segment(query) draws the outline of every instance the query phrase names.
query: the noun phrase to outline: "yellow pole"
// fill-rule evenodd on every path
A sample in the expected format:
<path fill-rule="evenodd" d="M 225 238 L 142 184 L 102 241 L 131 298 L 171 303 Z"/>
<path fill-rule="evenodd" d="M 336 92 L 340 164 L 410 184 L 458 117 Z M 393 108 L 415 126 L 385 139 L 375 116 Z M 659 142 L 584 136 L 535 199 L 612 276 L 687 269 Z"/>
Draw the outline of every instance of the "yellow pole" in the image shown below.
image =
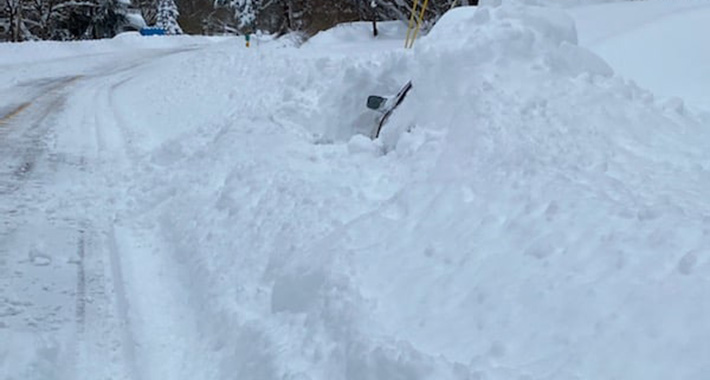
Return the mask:
<path fill-rule="evenodd" d="M 409 21 L 406 38 L 405 43 L 405 48 L 407 48 L 408 47 L 411 33 L 414 27 L 415 14 L 416 14 L 417 7 L 419 3 L 419 0 L 414 0 L 412 7 L 410 20 Z"/>
<path fill-rule="evenodd" d="M 417 21 L 417 23 L 415 31 L 410 43 L 410 48 L 412 48 L 415 40 L 416 40 L 419 31 L 423 20 L 424 14 L 428 4 L 429 0 L 424 0 L 419 17 Z"/>

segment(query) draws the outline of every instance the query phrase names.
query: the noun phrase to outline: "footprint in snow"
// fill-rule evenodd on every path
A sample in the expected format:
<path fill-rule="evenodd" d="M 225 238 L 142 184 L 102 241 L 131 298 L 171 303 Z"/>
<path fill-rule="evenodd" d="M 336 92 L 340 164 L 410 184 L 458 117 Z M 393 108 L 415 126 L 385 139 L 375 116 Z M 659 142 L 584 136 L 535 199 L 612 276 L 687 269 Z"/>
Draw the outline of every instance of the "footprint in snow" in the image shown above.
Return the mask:
<path fill-rule="evenodd" d="M 51 265 L 52 261 L 51 257 L 43 253 L 42 250 L 37 247 L 33 247 L 29 252 L 29 258 L 31 263 L 36 266 L 46 266 Z"/>
<path fill-rule="evenodd" d="M 677 264 L 677 268 L 680 273 L 684 275 L 691 275 L 697 263 L 698 253 L 695 251 L 690 251 L 681 258 Z"/>

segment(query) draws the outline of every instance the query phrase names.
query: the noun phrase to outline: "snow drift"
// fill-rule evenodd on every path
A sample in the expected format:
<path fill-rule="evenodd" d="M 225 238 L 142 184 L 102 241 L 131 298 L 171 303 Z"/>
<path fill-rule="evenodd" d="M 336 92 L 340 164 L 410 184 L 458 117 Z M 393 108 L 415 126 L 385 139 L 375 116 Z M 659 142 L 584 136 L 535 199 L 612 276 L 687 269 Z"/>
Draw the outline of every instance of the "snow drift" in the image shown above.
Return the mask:
<path fill-rule="evenodd" d="M 363 315 L 354 320 L 356 332 L 390 342 L 408 342 L 407 349 L 455 363 L 466 375 L 453 371 L 449 376 L 467 378 L 551 378 L 700 379 L 710 374 L 707 360 L 710 325 L 703 317 L 709 305 L 701 296 L 710 290 L 706 277 L 710 264 L 704 257 L 710 248 L 710 212 L 702 194 L 709 183 L 707 172 L 708 130 L 677 108 L 663 108 L 649 93 L 616 77 L 605 62 L 577 44 L 574 23 L 563 13 L 535 7 L 500 6 L 495 8 L 459 9 L 448 13 L 410 56 L 414 90 L 383 131 L 383 148 L 417 173 L 384 205 L 339 229 L 315 245 L 289 276 L 300 278 L 301 289 L 317 274 L 321 279 L 323 305 L 328 305 L 330 288 L 360 298 L 353 308 Z M 403 365 L 421 378 L 443 378 L 429 373 L 423 359 L 410 360 Z M 323 308 L 315 308 L 306 315 L 319 315 Z M 403 67 L 396 59 L 383 64 Z M 289 277 L 289 289 L 300 283 Z"/>
<path fill-rule="evenodd" d="M 701 316 L 709 305 L 700 299 L 709 289 L 703 278 L 710 266 L 702 257 L 710 248 L 710 214 L 701 190 L 708 185 L 707 166 L 708 130 L 681 113 L 657 106 L 651 94 L 612 76 L 612 70 L 597 56 L 577 46 L 574 27 L 566 16 L 548 9 L 506 7 L 451 11 L 420 45 L 415 55 L 415 89 L 384 132 L 383 141 L 406 160 L 435 162 L 428 175 L 407 186 L 378 211 L 359 219 L 323 250 L 323 257 L 337 253 L 348 265 L 337 266 L 369 303 L 384 335 L 411 342 L 419 351 L 440 354 L 493 378 L 550 376 L 554 378 L 701 378 L 708 375 L 706 341 L 710 326 Z"/>
<path fill-rule="evenodd" d="M 563 13 L 549 9 L 506 5 L 452 10 L 412 53 L 382 52 L 347 57 L 329 56 L 305 45 L 301 59 L 284 58 L 294 77 L 279 79 L 266 75 L 240 81 L 242 88 L 280 89 L 281 95 L 247 99 L 225 126 L 200 130 L 199 143 L 182 141 L 156 149 L 146 173 L 171 173 L 145 200 L 170 198 L 149 213 L 184 265 L 190 304 L 202 312 L 201 332 L 207 354 L 193 368 L 218 361 L 212 377 L 327 379 L 442 378 L 478 379 L 549 378 L 701 379 L 707 376 L 709 325 L 705 320 L 708 264 L 705 254 L 710 242 L 710 213 L 702 195 L 707 187 L 707 131 L 680 107 L 661 107 L 649 93 L 617 77 L 603 60 L 578 45 L 574 23 Z M 370 142 L 360 135 L 372 127 L 375 116 L 363 107 L 367 93 L 392 93 L 410 77 L 416 86 L 384 130 L 381 141 Z M 261 60 L 259 73 L 278 72 L 281 63 Z M 236 103 L 242 94 L 225 89 Z M 177 192 L 171 183 L 190 185 Z M 335 145 L 312 145 L 320 141 L 336 141 Z"/>

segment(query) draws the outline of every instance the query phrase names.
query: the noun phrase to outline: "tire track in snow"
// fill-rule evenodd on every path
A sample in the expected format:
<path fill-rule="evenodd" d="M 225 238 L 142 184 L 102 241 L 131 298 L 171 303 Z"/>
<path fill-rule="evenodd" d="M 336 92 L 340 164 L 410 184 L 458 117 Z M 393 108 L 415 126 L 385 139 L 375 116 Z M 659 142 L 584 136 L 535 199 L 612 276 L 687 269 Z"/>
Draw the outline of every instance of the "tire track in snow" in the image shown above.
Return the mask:
<path fill-rule="evenodd" d="M 168 378 L 182 378 L 181 368 L 186 360 L 210 363 L 203 352 L 188 352 L 185 347 L 197 347 L 203 344 L 194 328 L 198 323 L 192 310 L 186 307 L 182 298 L 184 292 L 177 291 L 183 284 L 175 280 L 175 268 L 152 251 L 131 244 L 135 242 L 145 242 L 146 238 L 129 220 L 110 225 L 111 252 L 114 261 L 115 279 L 126 277 L 117 296 L 120 302 L 119 309 L 123 319 L 133 324 L 127 331 L 133 335 L 125 337 L 132 342 L 131 351 L 125 351 L 125 356 L 133 362 L 133 378 L 153 379 L 162 376 Z M 119 171 L 133 178 L 141 167 L 141 161 L 146 158 L 132 144 L 134 138 L 132 121 L 126 117 L 117 94 L 124 85 L 134 78 L 130 73 L 114 77 L 100 96 L 103 121 L 111 127 L 103 130 L 106 143 L 113 152 L 112 161 Z M 112 182 L 125 183 L 115 176 L 108 179 L 109 187 Z M 161 318 L 155 316 L 167 311 L 172 311 Z M 175 54 L 184 52 L 176 50 Z"/>
<path fill-rule="evenodd" d="M 76 199 L 70 190 L 58 183 L 69 178 L 78 180 L 75 164 L 53 149 L 53 134 L 57 129 L 57 121 L 70 92 L 70 86 L 78 77 L 45 80 L 24 84 L 35 96 L 3 117 L 0 139 L 0 202 L 2 219 L 0 249 L 7 257 L 0 265 L 4 266 L 11 262 L 12 274 L 2 290 L 12 295 L 11 303 L 16 305 L 13 316 L 2 321 L 7 332 L 21 341 L 20 349 L 7 351 L 10 356 L 6 363 L 17 362 L 17 367 L 38 365 L 43 379 L 51 373 L 51 378 L 64 378 L 73 372 L 76 363 L 74 334 L 83 330 L 87 298 L 86 271 L 83 266 L 83 245 L 80 237 L 75 207 L 61 207 L 60 204 L 72 204 Z M 4 363 L 0 359 L 0 372 L 4 372 Z M 42 336 L 42 343 L 34 338 Z M 17 378 L 11 372 L 9 378 Z M 0 351 L 5 348 L 0 342 Z"/>
<path fill-rule="evenodd" d="M 100 74 L 86 76 L 76 104 L 83 108 L 83 124 L 79 128 L 80 133 L 87 133 L 95 152 L 86 152 L 93 161 L 90 179 L 94 199 L 99 199 L 86 209 L 93 218 L 84 222 L 77 238 L 77 252 L 81 259 L 77 271 L 77 289 L 76 310 L 77 338 L 80 344 L 78 369 L 96 367 L 95 363 L 108 359 L 112 360 L 113 369 L 102 371 L 112 378 L 143 380 L 146 372 L 139 366 L 144 360 L 138 360 L 137 354 L 139 348 L 134 323 L 136 317 L 132 303 L 137 287 L 129 287 L 124 269 L 126 252 L 121 252 L 115 229 L 116 214 L 123 206 L 115 201 L 122 198 L 115 191 L 121 191 L 125 185 L 124 176 L 131 173 L 132 164 L 135 158 L 123 125 L 124 121 L 115 110 L 113 91 L 133 77 L 133 71 L 143 65 L 154 61 L 131 61 Z M 163 52 L 153 58 L 183 52 L 183 50 L 167 53 Z M 82 167 L 87 171 L 86 156 L 82 156 Z M 97 291 L 97 282 L 104 285 L 98 285 L 106 292 Z M 100 341 L 109 341 L 109 347 Z M 92 235 L 95 239 L 94 244 L 90 242 Z M 103 304 L 107 310 L 100 310 Z M 101 301 L 91 300 L 101 297 Z"/>
<path fill-rule="evenodd" d="M 26 182 L 27 176 L 33 171 L 42 153 L 46 150 L 43 141 L 50 129 L 52 123 L 47 122 L 60 109 L 67 99 L 67 87 L 82 77 L 75 76 L 50 82 L 50 86 L 45 85 L 37 89 L 45 92 L 17 108 L 1 120 L 6 133 L 19 133 L 18 138 L 12 138 L 7 141 L 0 141 L 4 146 L 0 145 L 0 152 L 3 156 L 15 159 L 16 164 L 10 171 L 10 175 L 5 178 L 4 184 L 0 182 L 0 194 L 9 194 L 17 192 Z M 22 124 L 29 125 L 23 130 L 19 129 Z M 25 119 L 29 119 L 26 123 L 20 123 Z M 19 121 L 15 130 L 15 121 Z"/>
<path fill-rule="evenodd" d="M 121 254 L 117 243 L 114 222 L 116 213 L 122 209 L 116 202 L 115 190 L 121 190 L 124 183 L 120 178 L 130 167 L 129 148 L 111 105 L 111 92 L 119 85 L 132 78 L 132 71 L 152 60 L 146 62 L 133 60 L 104 72 L 85 77 L 84 86 L 78 93 L 76 105 L 83 110 L 83 123 L 79 128 L 80 133 L 88 132 L 94 151 L 88 153 L 92 163 L 91 187 L 97 190 L 91 198 L 98 199 L 87 211 L 95 216 L 86 222 L 78 237 L 77 248 L 81 261 L 77 274 L 77 305 L 76 310 L 77 336 L 80 346 L 78 368 L 93 368 L 97 361 L 111 360 L 112 370 L 103 369 L 104 373 L 113 378 L 140 380 L 144 378 L 137 359 L 137 342 L 131 316 L 131 294 L 128 292 Z M 92 298 L 97 289 L 96 279 L 105 292 L 95 295 L 102 300 L 95 305 L 95 301 L 87 302 L 86 297 Z M 89 244 L 90 235 L 97 237 L 96 244 Z M 83 156 L 82 167 L 87 168 L 86 160 Z M 99 271 L 104 274 L 98 278 L 94 278 Z M 102 312 L 101 305 L 106 306 Z"/>
<path fill-rule="evenodd" d="M 77 257 L 78 255 L 77 271 L 76 308 L 75 306 L 77 332 L 80 336 L 84 334 L 85 330 L 86 316 L 86 272 L 85 268 L 86 248 L 86 231 L 84 227 L 82 227 L 78 230 L 79 234 L 77 244 Z"/>
<path fill-rule="evenodd" d="M 117 305 L 117 309 L 122 327 L 123 354 L 129 374 L 130 378 L 136 380 L 142 380 L 141 373 L 138 368 L 136 359 L 135 348 L 136 344 L 133 338 L 129 314 L 129 302 L 124 283 L 124 278 L 121 260 L 119 255 L 119 251 L 116 239 L 113 221 L 109 221 L 108 229 L 106 232 L 106 241 L 108 250 L 115 297 Z"/>
<path fill-rule="evenodd" d="M 75 76 L 47 79 L 43 79 L 19 84 L 18 87 L 26 87 L 34 90 L 32 92 L 37 94 L 31 100 L 23 102 L 11 110 L 6 114 L 0 117 L 0 126 L 7 125 L 16 117 L 22 113 L 31 106 L 47 96 L 70 85 L 83 77 L 80 74 Z"/>
<path fill-rule="evenodd" d="M 83 196 L 87 199 L 86 212 L 90 217 L 82 223 L 77 240 L 77 251 L 80 261 L 77 271 L 77 290 L 76 307 L 77 371 L 88 380 L 93 380 L 94 374 L 102 373 L 106 378 L 117 379 L 140 380 L 142 377 L 137 365 L 134 340 L 129 315 L 130 303 L 125 289 L 123 273 L 112 226 L 115 213 L 112 190 L 117 184 L 112 177 L 121 172 L 121 159 L 115 156 L 114 126 L 111 119 L 105 112 L 108 85 L 114 80 L 114 74 L 110 73 L 94 81 L 88 80 L 81 89 L 80 95 L 73 99 L 73 106 L 80 111 L 82 121 L 76 128 L 76 132 L 82 133 L 86 139 L 80 162 L 80 170 L 87 173 L 83 187 L 89 192 Z"/>
<path fill-rule="evenodd" d="M 130 172 L 130 150 L 116 114 L 113 109 L 112 98 L 112 93 L 117 86 L 131 79 L 130 71 L 141 65 L 139 64 L 114 71 L 102 79 L 109 79 L 94 89 L 92 99 L 94 113 L 90 117 L 98 152 L 98 157 L 101 164 L 110 164 L 111 170 L 106 172 L 103 185 L 106 189 L 121 189 L 116 185 L 123 185 L 121 174 Z M 139 380 L 144 379 L 143 372 L 138 364 L 136 349 L 138 345 L 135 336 L 131 312 L 131 295 L 128 290 L 123 265 L 122 256 L 116 237 L 115 226 L 116 212 L 120 210 L 120 204 L 114 204 L 115 196 L 112 191 L 105 194 L 110 198 L 104 202 L 113 204 L 111 210 L 103 210 L 103 220 L 96 222 L 102 235 L 103 245 L 107 258 L 115 312 L 119 327 L 117 334 L 120 336 L 122 357 L 126 374 L 130 379 Z"/>
<path fill-rule="evenodd" d="M 4 125 L 8 123 L 9 121 L 28 107 L 32 104 L 31 102 L 27 102 L 18 106 L 12 110 L 6 115 L 0 118 L 0 125 Z"/>

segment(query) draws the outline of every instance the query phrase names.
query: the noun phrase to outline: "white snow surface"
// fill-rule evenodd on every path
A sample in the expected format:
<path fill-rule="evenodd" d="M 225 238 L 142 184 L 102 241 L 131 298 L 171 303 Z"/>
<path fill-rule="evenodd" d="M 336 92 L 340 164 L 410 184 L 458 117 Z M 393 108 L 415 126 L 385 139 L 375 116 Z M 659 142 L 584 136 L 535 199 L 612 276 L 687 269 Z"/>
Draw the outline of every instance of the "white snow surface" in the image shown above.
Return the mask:
<path fill-rule="evenodd" d="M 269 39 L 245 49 L 243 40 L 188 37 L 145 38 L 129 35 L 114 40 L 70 44 L 40 43 L 0 45 L 0 154 L 3 160 L 0 201 L 0 379 L 335 379 L 704 380 L 710 378 L 710 149 L 710 120 L 699 102 L 685 108 L 682 98 L 707 99 L 710 90 L 682 85 L 674 94 L 639 87 L 648 73 L 634 52 L 651 37 L 655 51 L 673 51 L 678 44 L 655 33 L 669 25 L 690 24 L 709 32 L 696 18 L 710 11 L 710 2 L 692 1 L 694 12 L 676 12 L 678 1 L 656 0 L 633 3 L 634 9 L 613 21 L 654 20 L 623 32 L 588 37 L 608 24 L 605 10 L 632 5 L 617 3 L 565 10 L 503 1 L 452 10 L 410 50 L 403 50 L 402 28 L 388 23 L 378 39 L 367 36 L 368 24 L 349 24 L 321 34 L 299 48 Z M 414 87 L 374 142 L 368 138 L 379 115 L 365 108 L 367 94 L 393 95 L 410 78 Z M 688 83 L 704 67 L 682 70 L 678 55 L 663 84 Z M 610 56 L 621 59 L 626 43 L 629 62 L 622 70 Z"/>
<path fill-rule="evenodd" d="M 612 65 L 618 73 L 635 81 L 640 85 L 650 89 L 657 95 L 682 99 L 692 106 L 707 107 L 710 102 L 710 96 L 707 90 L 707 80 L 710 76 L 710 51 L 699 47 L 707 44 L 707 36 L 702 31 L 707 28 L 706 24 L 710 13 L 707 0 L 691 0 L 672 2 L 661 0 L 648 0 L 642 2 L 636 1 L 603 5 L 592 5 L 578 8 L 570 11 L 581 29 L 581 44 L 590 48 Z M 601 28 L 588 24 L 601 18 L 605 19 L 605 27 Z M 683 73 L 681 77 L 672 73 Z"/>

